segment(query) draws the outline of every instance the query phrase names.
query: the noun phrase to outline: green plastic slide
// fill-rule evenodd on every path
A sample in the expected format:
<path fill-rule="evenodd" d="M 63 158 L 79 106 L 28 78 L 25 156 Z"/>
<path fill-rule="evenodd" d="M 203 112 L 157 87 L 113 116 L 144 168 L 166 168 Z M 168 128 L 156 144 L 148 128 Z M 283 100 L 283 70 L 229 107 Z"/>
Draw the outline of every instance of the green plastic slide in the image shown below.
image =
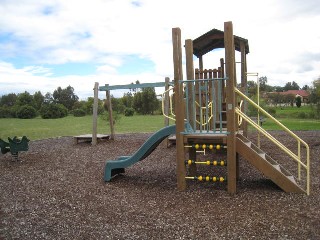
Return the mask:
<path fill-rule="evenodd" d="M 158 131 L 148 138 L 146 142 L 131 156 L 122 156 L 118 158 L 115 160 L 107 160 L 105 165 L 104 180 L 105 181 L 107 182 L 111 180 L 114 176 L 125 172 L 125 168 L 126 168 L 144 159 L 152 153 L 161 142 L 171 134 L 175 134 L 176 130 L 176 126 L 175 125 L 171 125 L 163 128 Z"/>

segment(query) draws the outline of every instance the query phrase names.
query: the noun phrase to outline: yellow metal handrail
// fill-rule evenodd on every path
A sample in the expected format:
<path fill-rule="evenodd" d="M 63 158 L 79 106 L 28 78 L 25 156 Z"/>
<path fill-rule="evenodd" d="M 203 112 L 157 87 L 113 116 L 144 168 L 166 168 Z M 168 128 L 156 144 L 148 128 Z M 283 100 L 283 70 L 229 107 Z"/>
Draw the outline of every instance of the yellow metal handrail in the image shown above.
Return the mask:
<path fill-rule="evenodd" d="M 263 134 L 270 140 L 273 142 L 281 149 L 294 159 L 298 164 L 298 175 L 299 181 L 301 178 L 301 166 L 306 169 L 307 179 L 307 195 L 311 194 L 310 193 L 310 150 L 308 144 L 300 138 L 276 119 L 257 104 L 240 91 L 239 89 L 235 88 L 235 92 L 251 104 L 262 113 L 272 120 L 295 139 L 297 140 L 298 144 L 298 154 L 295 154 L 276 139 L 258 124 L 253 121 L 252 119 L 242 112 L 239 108 L 235 108 L 235 112 L 244 119 L 251 125 L 256 129 Z M 301 144 L 305 146 L 306 150 L 306 165 L 301 160 Z"/>
<path fill-rule="evenodd" d="M 175 114 L 173 112 L 173 102 L 172 98 L 173 94 L 169 95 L 170 112 L 173 117 L 169 116 L 170 115 L 165 114 L 165 97 L 167 93 L 170 93 L 168 92 L 175 90 L 173 89 L 175 88 L 171 87 L 169 88 L 165 91 L 164 92 L 162 95 L 162 112 L 164 116 L 165 117 L 174 121 L 176 120 L 175 118 Z"/>
<path fill-rule="evenodd" d="M 196 120 L 196 122 L 202 126 L 205 126 L 210 123 L 210 122 L 213 117 L 213 103 L 211 102 L 206 106 L 205 107 L 201 107 L 199 103 L 196 100 L 195 103 L 200 109 L 200 113 L 201 119 L 200 121 Z M 205 110 L 210 109 L 210 114 L 204 123 L 203 121 L 205 114 L 203 114 L 203 110 L 207 111 Z"/>

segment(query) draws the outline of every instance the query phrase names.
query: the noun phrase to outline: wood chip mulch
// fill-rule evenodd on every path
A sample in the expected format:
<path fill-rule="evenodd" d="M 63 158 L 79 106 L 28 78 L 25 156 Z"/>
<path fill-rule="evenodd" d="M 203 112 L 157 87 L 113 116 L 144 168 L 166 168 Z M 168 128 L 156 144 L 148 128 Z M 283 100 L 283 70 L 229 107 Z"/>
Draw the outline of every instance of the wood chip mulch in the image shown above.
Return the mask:
<path fill-rule="evenodd" d="M 311 146 L 311 195 L 285 193 L 242 159 L 240 159 L 240 177 L 237 187 L 237 195 L 230 195 L 226 189 L 226 184 L 188 182 L 188 189 L 182 193 L 176 189 L 175 146 L 168 148 L 163 143 L 146 159 L 127 169 L 126 173 L 105 184 L 103 180 L 104 161 L 113 159 L 123 155 L 131 155 L 141 146 L 150 134 L 127 134 L 117 135 L 115 141 L 101 141 L 96 147 L 87 142 L 74 145 L 72 137 L 65 137 L 29 142 L 30 151 L 21 153 L 18 162 L 14 162 L 9 154 L 0 156 L 0 239 L 202 239 L 320 239 L 320 131 L 301 131 L 296 133 Z M 274 146 L 268 144 L 262 137 L 262 147 L 281 161 L 283 155 L 274 152 Z M 271 132 L 284 142 L 288 143 L 287 136 L 277 131 Z M 226 170 L 219 166 L 222 175 Z M 293 141 L 292 146 L 297 143 Z"/>

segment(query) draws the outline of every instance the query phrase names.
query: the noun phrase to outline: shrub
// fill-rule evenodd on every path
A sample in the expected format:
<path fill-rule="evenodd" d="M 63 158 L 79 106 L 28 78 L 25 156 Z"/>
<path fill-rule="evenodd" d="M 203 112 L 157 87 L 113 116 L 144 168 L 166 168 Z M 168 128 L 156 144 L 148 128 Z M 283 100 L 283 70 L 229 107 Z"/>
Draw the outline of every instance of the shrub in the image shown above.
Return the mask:
<path fill-rule="evenodd" d="M 269 108 L 268 107 L 267 112 L 273 116 L 275 116 L 276 112 L 276 109 L 274 108 Z"/>
<path fill-rule="evenodd" d="M 134 109 L 132 108 L 126 108 L 124 112 L 124 115 L 127 116 L 133 116 L 134 114 Z"/>
<path fill-rule="evenodd" d="M 15 112 L 11 107 L 3 106 L 4 107 L 0 107 L 0 118 L 12 118 L 16 117 Z"/>
<path fill-rule="evenodd" d="M 18 110 L 16 114 L 18 118 L 23 119 L 31 119 L 36 117 L 37 113 L 36 109 L 33 107 L 29 105 L 23 105 L 25 106 L 21 106 Z"/>
<path fill-rule="evenodd" d="M 314 119 L 316 117 L 314 112 L 309 112 L 308 116 L 310 119 Z"/>
<path fill-rule="evenodd" d="M 305 119 L 307 116 L 308 115 L 304 112 L 299 112 L 298 114 L 298 118 Z"/>
<path fill-rule="evenodd" d="M 62 118 L 68 115 L 68 111 L 66 107 L 61 104 L 51 103 L 52 104 L 47 104 L 43 105 L 40 111 L 40 114 L 43 119 L 51 119 Z"/>
<path fill-rule="evenodd" d="M 86 115 L 86 112 L 82 109 L 77 109 L 73 110 L 73 115 L 76 117 L 82 117 Z"/>

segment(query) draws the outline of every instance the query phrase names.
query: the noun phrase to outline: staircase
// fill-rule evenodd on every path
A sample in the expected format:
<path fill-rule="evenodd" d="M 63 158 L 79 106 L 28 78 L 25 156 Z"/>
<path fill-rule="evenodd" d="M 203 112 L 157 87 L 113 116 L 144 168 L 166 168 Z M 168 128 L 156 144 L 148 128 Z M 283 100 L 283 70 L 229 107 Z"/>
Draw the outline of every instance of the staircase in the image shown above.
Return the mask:
<path fill-rule="evenodd" d="M 249 140 L 241 134 L 237 134 L 236 139 L 236 151 L 245 159 L 254 166 L 283 190 L 286 192 L 303 193 L 307 192 L 299 186 L 295 179 L 293 175 L 285 169 L 273 159 L 268 155 L 260 149 Z"/>

